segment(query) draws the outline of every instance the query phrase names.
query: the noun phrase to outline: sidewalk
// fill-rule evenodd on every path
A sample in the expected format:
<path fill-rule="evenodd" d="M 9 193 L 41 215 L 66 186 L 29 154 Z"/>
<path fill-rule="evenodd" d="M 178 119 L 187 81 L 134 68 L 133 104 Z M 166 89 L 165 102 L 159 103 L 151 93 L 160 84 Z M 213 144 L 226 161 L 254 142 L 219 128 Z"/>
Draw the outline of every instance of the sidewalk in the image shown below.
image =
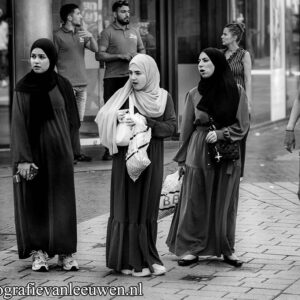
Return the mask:
<path fill-rule="evenodd" d="M 241 269 L 237 269 L 225 264 L 218 258 L 202 258 L 198 263 L 188 267 L 178 267 L 175 256 L 170 253 L 165 243 L 172 216 L 165 217 L 158 222 L 158 233 L 157 248 L 168 271 L 166 275 L 158 277 L 138 278 L 116 274 L 105 267 L 105 242 L 108 214 L 101 215 L 78 224 L 78 251 L 76 257 L 81 267 L 78 272 L 66 272 L 55 268 L 56 258 L 50 261 L 50 273 L 35 273 L 31 271 L 31 260 L 18 260 L 16 246 L 0 252 L 0 300 L 5 287 L 14 286 L 26 286 L 29 282 L 42 287 L 52 287 L 53 296 L 19 296 L 12 299 L 49 299 L 53 298 L 74 299 L 123 299 L 125 296 L 84 296 L 89 286 L 91 292 L 96 292 L 92 289 L 100 286 L 111 287 L 111 295 L 117 291 L 113 287 L 124 287 L 127 293 L 130 287 L 140 295 L 141 281 L 143 296 L 137 297 L 141 299 L 182 299 L 186 300 L 201 299 L 300 299 L 300 214 L 299 201 L 296 194 L 298 186 L 298 151 L 288 155 L 282 146 L 284 125 L 274 126 L 269 128 L 253 130 L 249 133 L 246 172 L 246 180 L 241 183 L 236 238 L 236 252 L 245 262 Z M 165 174 L 177 168 L 171 159 L 178 146 L 178 142 L 170 142 L 166 145 L 165 162 Z M 75 167 L 77 174 L 91 168 L 107 169 L 110 165 L 96 160 L 93 164 L 80 164 Z M 81 287 L 82 296 L 70 296 L 56 297 L 57 287 L 64 287 L 66 293 L 68 287 L 73 287 L 73 291 L 78 292 L 77 287 Z"/>
<path fill-rule="evenodd" d="M 158 240 L 157 245 L 163 261 L 168 270 L 167 275 L 140 279 L 127 276 L 115 274 L 105 267 L 105 246 L 106 226 L 108 215 L 103 215 L 82 223 L 78 224 L 78 249 L 77 258 L 81 268 L 78 272 L 67 272 L 56 269 L 54 259 L 50 260 L 51 269 L 49 273 L 35 273 L 31 271 L 30 260 L 20 261 L 17 257 L 16 246 L 0 253 L 0 291 L 5 286 L 25 286 L 30 282 L 43 286 L 66 286 L 70 284 L 81 287 L 90 286 L 123 286 L 127 289 L 142 282 L 143 299 L 265 299 L 300 299 L 300 247 L 299 243 L 300 233 L 300 213 L 296 194 L 297 183 L 278 182 L 274 184 L 266 182 L 256 184 L 242 183 L 241 190 L 239 213 L 237 223 L 237 238 L 236 248 L 238 253 L 245 262 L 242 268 L 236 269 L 225 264 L 219 259 L 215 258 L 203 259 L 191 267 L 179 267 L 176 262 L 176 257 L 169 253 L 165 243 L 172 216 L 167 217 L 159 221 Z M 37 298 L 33 297 L 17 297 L 12 299 L 41 299 L 52 298 L 46 296 Z M 82 299 L 84 297 L 66 296 L 62 299 Z M 123 299 L 123 297 L 115 297 L 111 296 L 98 299 Z"/>

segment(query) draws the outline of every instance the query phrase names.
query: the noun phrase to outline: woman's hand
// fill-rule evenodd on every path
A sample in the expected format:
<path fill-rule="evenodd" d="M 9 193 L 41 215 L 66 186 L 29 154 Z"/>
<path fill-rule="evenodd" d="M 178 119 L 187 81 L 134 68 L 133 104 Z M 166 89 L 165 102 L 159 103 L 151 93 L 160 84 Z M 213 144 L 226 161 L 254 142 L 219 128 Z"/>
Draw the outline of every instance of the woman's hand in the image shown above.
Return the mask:
<path fill-rule="evenodd" d="M 179 179 L 178 180 L 180 180 L 180 178 L 184 175 L 186 171 L 186 167 L 183 165 L 182 165 L 178 167 Z"/>
<path fill-rule="evenodd" d="M 292 153 L 292 149 L 295 149 L 295 144 L 296 144 L 294 131 L 292 130 L 286 130 L 285 138 L 284 143 L 284 145 L 287 151 L 291 153 Z"/>
<path fill-rule="evenodd" d="M 215 143 L 217 140 L 217 135 L 215 131 L 209 131 L 207 135 L 205 140 L 207 144 L 208 143 Z"/>
<path fill-rule="evenodd" d="M 124 121 L 123 122 L 127 124 L 129 126 L 134 126 L 136 123 L 134 119 L 134 116 L 132 116 L 129 114 L 128 114 L 124 117 Z"/>
<path fill-rule="evenodd" d="M 34 163 L 23 162 L 25 163 L 19 163 L 17 167 L 18 171 L 16 172 L 21 175 L 20 176 L 27 180 L 30 180 L 34 178 L 35 174 L 33 174 L 32 169 L 33 167 L 37 172 L 38 168 Z"/>
<path fill-rule="evenodd" d="M 119 123 L 125 122 L 124 121 L 126 114 L 128 114 L 129 110 L 127 109 L 121 109 L 123 110 L 118 110 L 117 113 L 117 118 Z"/>

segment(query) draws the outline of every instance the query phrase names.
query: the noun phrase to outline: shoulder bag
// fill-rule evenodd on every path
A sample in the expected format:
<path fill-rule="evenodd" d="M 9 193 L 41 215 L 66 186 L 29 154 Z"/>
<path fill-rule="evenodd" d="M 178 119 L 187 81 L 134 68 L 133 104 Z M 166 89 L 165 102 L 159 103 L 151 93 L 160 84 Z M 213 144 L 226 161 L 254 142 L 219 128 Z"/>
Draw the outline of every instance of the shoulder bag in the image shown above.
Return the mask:
<path fill-rule="evenodd" d="M 215 163 L 221 163 L 227 161 L 234 161 L 239 159 L 240 155 L 240 145 L 239 141 L 235 141 L 233 142 L 229 140 L 219 140 L 215 143 L 209 143 L 208 145 L 209 149 L 209 153 L 211 160 Z M 216 126 L 215 126 L 212 118 L 210 117 L 209 123 L 210 123 L 209 129 L 210 131 L 214 131 L 216 130 Z"/>

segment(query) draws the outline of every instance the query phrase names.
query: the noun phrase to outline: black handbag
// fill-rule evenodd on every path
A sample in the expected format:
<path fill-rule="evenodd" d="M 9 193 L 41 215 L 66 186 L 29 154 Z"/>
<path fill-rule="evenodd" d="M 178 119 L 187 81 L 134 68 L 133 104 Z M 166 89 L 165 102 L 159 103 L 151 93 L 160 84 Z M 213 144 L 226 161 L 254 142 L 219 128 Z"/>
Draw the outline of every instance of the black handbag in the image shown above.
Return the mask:
<path fill-rule="evenodd" d="M 227 161 L 234 161 L 239 159 L 240 155 L 240 146 L 239 141 L 231 142 L 233 141 L 227 140 L 220 140 L 215 143 L 209 143 L 208 145 L 209 149 L 209 153 L 211 160 L 215 163 L 221 163 Z M 215 131 L 216 129 L 212 118 L 210 116 L 209 127 L 209 131 Z"/>

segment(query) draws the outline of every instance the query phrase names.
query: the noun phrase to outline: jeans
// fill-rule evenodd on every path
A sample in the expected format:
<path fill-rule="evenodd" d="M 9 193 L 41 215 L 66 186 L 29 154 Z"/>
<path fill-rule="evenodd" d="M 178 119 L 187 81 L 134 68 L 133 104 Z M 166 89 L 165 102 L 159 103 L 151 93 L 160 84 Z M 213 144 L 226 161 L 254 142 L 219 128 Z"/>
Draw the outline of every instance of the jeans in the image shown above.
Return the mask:
<path fill-rule="evenodd" d="M 73 86 L 73 89 L 76 100 L 78 110 L 80 121 L 83 121 L 84 116 L 85 112 L 85 108 L 87 99 L 87 87 L 85 86 Z"/>

